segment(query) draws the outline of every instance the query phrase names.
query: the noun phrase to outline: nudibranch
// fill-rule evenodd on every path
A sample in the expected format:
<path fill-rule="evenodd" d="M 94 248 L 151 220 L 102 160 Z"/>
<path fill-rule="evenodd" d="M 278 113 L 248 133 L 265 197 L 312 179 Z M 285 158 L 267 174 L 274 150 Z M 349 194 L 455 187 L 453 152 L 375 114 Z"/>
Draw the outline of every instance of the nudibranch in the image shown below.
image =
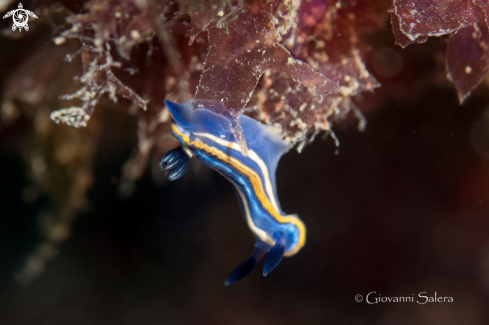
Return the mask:
<path fill-rule="evenodd" d="M 231 119 L 204 108 L 193 109 L 190 101 L 184 104 L 177 103 L 166 100 L 165 103 L 172 115 L 171 132 L 180 142 L 180 146 L 167 153 L 163 158 L 160 165 L 171 181 L 177 179 L 185 173 L 190 158 L 194 157 L 202 163 L 220 173 L 233 184 L 247 225 L 256 237 L 255 249 L 251 256 L 232 271 L 225 283 L 227 285 L 242 279 L 251 273 L 262 258 L 267 255 L 263 269 L 263 275 L 267 276 L 279 263 L 283 256 L 293 256 L 304 246 L 306 238 L 306 227 L 297 215 L 287 215 L 282 212 L 277 197 L 275 179 L 276 168 L 280 158 L 289 147 L 289 144 L 270 131 L 269 127 L 245 115 L 240 116 L 239 120 L 249 151 L 247 157 L 243 156 L 233 134 Z"/>

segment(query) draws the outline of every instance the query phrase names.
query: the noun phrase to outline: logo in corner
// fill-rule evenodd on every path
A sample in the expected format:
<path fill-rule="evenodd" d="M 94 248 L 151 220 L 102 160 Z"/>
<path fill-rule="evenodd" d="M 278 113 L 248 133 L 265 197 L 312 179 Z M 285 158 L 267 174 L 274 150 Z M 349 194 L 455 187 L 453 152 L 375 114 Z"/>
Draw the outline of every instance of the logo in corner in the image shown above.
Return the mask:
<path fill-rule="evenodd" d="M 28 21 L 28 16 L 30 16 L 37 19 L 39 17 L 32 12 L 28 10 L 23 9 L 23 5 L 19 2 L 18 8 L 9 12 L 3 16 L 3 19 L 7 18 L 11 16 L 13 17 L 13 21 L 12 30 L 14 31 L 18 28 L 20 33 L 23 27 L 27 32 L 29 29 L 29 27 L 27 23 Z"/>

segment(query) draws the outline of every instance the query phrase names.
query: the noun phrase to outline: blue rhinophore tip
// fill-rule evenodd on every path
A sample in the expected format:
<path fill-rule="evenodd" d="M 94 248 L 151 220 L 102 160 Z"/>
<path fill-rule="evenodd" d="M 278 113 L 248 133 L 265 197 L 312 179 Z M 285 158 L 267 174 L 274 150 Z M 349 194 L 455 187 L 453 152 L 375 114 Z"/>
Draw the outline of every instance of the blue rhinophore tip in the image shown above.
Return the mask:
<path fill-rule="evenodd" d="M 182 126 L 187 127 L 188 127 L 191 120 L 190 115 L 191 117 L 192 111 L 192 107 L 189 101 L 183 104 L 170 101 L 171 100 L 164 100 L 165 104 L 169 110 L 172 116 L 176 123 Z"/>
<path fill-rule="evenodd" d="M 267 276 L 280 262 L 282 260 L 285 250 L 285 234 L 282 232 L 276 232 L 273 237 L 276 241 L 272 247 L 269 252 L 263 268 L 263 276 Z"/>
<path fill-rule="evenodd" d="M 187 169 L 190 157 L 185 150 L 181 147 L 177 147 L 177 148 L 170 151 L 163 157 L 160 163 L 160 167 L 165 171 L 165 173 L 170 181 L 175 180 L 179 178 L 184 174 Z"/>

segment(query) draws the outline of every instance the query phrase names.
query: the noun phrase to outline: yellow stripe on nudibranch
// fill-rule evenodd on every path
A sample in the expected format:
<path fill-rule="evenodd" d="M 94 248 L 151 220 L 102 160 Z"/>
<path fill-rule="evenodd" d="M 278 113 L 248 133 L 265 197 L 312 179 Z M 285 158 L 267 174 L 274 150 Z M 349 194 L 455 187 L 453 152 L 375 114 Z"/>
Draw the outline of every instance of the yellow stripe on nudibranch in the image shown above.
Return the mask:
<path fill-rule="evenodd" d="M 260 176 L 252 169 L 235 158 L 212 146 L 210 146 L 198 140 L 191 141 L 187 135 L 179 131 L 177 127 L 172 122 L 171 127 L 173 132 L 181 137 L 183 141 L 186 145 L 195 147 L 203 150 L 217 157 L 231 165 L 247 177 L 251 182 L 255 194 L 265 210 L 277 221 L 281 223 L 289 223 L 295 225 L 299 231 L 299 239 L 296 246 L 290 251 L 285 253 L 284 256 L 291 256 L 298 252 L 305 243 L 306 229 L 302 221 L 297 216 L 282 216 L 279 211 L 274 197 L 272 188 L 269 179 L 268 170 L 264 164 L 253 151 L 250 151 L 250 157 L 254 154 L 253 160 L 260 166 L 267 183 L 266 187 L 268 191 L 265 191 Z M 247 221 L 250 228 L 261 240 L 271 245 L 274 245 L 274 240 L 264 231 L 255 226 L 249 214 L 247 203 L 243 193 L 237 188 L 239 194 L 243 203 Z M 202 135 L 226 147 L 235 149 L 235 145 L 239 151 L 239 148 L 235 143 L 223 140 L 217 137 L 207 134 L 199 134 L 195 133 L 195 135 Z"/>
<path fill-rule="evenodd" d="M 263 179 L 265 180 L 265 185 L 266 191 L 271 202 L 274 208 L 278 211 L 279 209 L 275 199 L 275 197 L 270 180 L 268 169 L 265 164 L 253 150 L 249 150 L 248 158 L 252 159 L 259 166 L 261 170 L 263 175 Z M 205 137 L 223 146 L 227 147 L 236 151 L 240 153 L 241 149 L 237 143 L 224 140 L 211 134 L 205 133 L 194 133 L 194 135 L 199 136 Z"/>

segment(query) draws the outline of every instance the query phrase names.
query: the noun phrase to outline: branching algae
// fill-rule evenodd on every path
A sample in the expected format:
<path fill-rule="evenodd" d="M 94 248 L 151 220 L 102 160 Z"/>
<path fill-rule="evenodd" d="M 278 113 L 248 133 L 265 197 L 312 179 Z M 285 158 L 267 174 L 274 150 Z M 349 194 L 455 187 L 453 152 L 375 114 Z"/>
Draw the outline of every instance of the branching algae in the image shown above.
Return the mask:
<path fill-rule="evenodd" d="M 276 194 L 275 173 L 278 162 L 283 153 L 289 148 L 289 144 L 270 132 L 269 128 L 253 119 L 243 115 L 238 118 L 248 147 L 248 156 L 242 155 L 240 147 L 233 134 L 232 121 L 228 118 L 203 108 L 194 110 L 189 102 L 181 104 L 165 101 L 172 115 L 171 132 L 181 143 L 179 147 L 166 154 L 161 161 L 161 166 L 166 172 L 170 180 L 176 179 L 184 174 L 190 158 L 194 157 L 207 166 L 219 172 L 233 184 L 247 224 L 256 238 L 255 250 L 249 258 L 232 271 L 224 284 L 228 285 L 245 277 L 254 270 L 258 262 L 268 253 L 263 269 L 263 275 L 267 276 L 279 263 L 283 256 L 291 256 L 298 252 L 305 244 L 306 236 L 306 227 L 297 215 L 285 215 L 281 210 Z"/>

